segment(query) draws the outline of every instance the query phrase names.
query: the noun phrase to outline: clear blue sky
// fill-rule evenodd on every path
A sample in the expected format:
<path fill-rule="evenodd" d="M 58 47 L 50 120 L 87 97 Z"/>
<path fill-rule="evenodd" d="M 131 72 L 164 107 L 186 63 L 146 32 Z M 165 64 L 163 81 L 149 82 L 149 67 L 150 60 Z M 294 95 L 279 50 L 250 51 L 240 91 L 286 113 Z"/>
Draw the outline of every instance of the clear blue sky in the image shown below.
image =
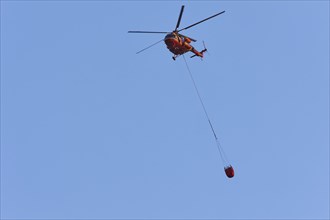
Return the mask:
<path fill-rule="evenodd" d="M 1 219 L 90 218 L 142 218 L 289 219 L 329 219 L 329 1 L 168 1 L 68 1 L 1 1 Z M 201 51 L 203 39 L 210 52 L 202 62 L 199 58 L 187 59 L 215 129 L 230 161 L 235 168 L 236 176 L 232 179 L 227 179 L 211 132 L 181 57 L 174 62 L 165 44 L 161 43 L 136 56 L 135 52 L 161 39 L 163 35 L 126 34 L 128 30 L 173 31 L 182 4 L 186 5 L 181 24 L 181 28 L 225 9 L 225 14 L 188 30 L 183 33 L 198 40 L 193 45 Z"/>

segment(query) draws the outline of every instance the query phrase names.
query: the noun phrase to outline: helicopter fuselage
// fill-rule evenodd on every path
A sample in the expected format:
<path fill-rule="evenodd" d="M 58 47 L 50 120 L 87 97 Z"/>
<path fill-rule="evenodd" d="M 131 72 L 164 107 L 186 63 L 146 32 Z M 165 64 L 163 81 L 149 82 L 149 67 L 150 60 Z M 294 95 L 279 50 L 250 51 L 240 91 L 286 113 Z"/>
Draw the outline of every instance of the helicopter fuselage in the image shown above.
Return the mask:
<path fill-rule="evenodd" d="M 174 32 L 171 33 L 166 35 L 164 39 L 165 44 L 166 44 L 168 49 L 175 55 L 181 55 L 189 51 L 193 50 L 193 47 L 187 42 L 190 42 L 191 41 L 187 38 L 182 37 L 177 34 Z"/>

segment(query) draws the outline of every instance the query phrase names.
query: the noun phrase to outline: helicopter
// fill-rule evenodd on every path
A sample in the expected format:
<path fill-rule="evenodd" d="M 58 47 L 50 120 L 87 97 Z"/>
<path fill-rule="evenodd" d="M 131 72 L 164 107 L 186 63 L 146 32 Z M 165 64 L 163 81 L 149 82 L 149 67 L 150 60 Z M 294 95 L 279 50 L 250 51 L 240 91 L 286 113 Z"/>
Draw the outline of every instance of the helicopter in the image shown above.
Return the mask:
<path fill-rule="evenodd" d="M 207 50 L 204 43 L 204 49 L 200 51 L 196 50 L 190 43 L 192 42 L 196 42 L 196 40 L 190 37 L 188 37 L 180 33 L 181 31 L 186 30 L 192 27 L 205 21 L 215 17 L 225 12 L 225 11 L 220 12 L 193 24 L 181 29 L 178 29 L 180 25 L 181 20 L 184 9 L 184 5 L 182 5 L 181 9 L 175 29 L 171 32 L 149 31 L 128 31 L 128 33 L 138 33 L 159 34 L 166 34 L 165 38 L 141 50 L 137 52 L 137 54 L 163 41 L 164 41 L 169 51 L 173 53 L 172 59 L 175 60 L 179 56 L 190 51 L 191 52 L 195 54 L 191 56 L 191 58 L 197 56 L 203 58 L 203 55 Z"/>

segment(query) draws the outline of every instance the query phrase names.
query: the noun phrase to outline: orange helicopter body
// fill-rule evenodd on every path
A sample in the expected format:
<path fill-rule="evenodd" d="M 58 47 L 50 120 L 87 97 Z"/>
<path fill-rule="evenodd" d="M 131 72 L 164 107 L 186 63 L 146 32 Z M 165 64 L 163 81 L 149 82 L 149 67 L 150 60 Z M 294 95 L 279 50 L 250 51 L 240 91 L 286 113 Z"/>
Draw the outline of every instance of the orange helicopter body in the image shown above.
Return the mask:
<path fill-rule="evenodd" d="M 190 45 L 191 39 L 187 37 L 182 37 L 178 34 L 174 32 L 171 33 L 165 36 L 164 41 L 167 46 L 168 49 L 175 55 L 173 58 L 174 60 L 176 56 L 181 55 L 190 51 L 195 54 L 195 56 L 203 57 L 203 53 L 207 50 L 205 49 L 204 48 L 205 51 L 198 52 L 195 48 Z"/>

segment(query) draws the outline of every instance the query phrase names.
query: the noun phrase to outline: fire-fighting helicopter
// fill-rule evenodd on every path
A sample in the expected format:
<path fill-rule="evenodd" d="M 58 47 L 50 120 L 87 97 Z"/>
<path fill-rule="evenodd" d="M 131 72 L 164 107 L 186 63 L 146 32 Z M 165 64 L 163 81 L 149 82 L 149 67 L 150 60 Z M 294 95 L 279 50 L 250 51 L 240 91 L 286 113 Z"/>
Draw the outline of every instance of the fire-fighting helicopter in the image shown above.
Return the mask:
<path fill-rule="evenodd" d="M 220 12 L 214 15 L 204 19 L 200 21 L 186 27 L 178 30 L 181 20 L 184 9 L 184 5 L 182 5 L 181 9 L 175 29 L 171 32 L 148 31 L 128 31 L 128 33 L 150 33 L 155 34 L 153 33 L 162 34 L 167 34 L 164 39 L 161 40 L 144 49 L 137 52 L 138 53 L 139 53 L 163 41 L 164 41 L 167 46 L 168 49 L 174 54 L 173 59 L 174 60 L 179 56 L 190 51 L 195 54 L 191 56 L 191 58 L 197 56 L 203 58 L 203 54 L 207 51 L 204 44 L 204 49 L 199 52 L 194 47 L 190 45 L 191 41 L 196 42 L 196 40 L 179 33 L 180 32 L 184 30 L 186 30 L 192 27 L 205 21 L 215 17 L 225 12 L 225 11 Z"/>

